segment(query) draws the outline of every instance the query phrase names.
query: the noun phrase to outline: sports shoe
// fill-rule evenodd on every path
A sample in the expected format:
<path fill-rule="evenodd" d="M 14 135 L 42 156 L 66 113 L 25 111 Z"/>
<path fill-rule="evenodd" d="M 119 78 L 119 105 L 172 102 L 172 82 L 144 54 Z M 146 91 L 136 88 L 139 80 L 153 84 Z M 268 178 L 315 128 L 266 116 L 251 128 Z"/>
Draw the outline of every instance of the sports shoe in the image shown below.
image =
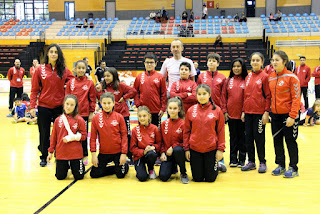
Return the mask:
<path fill-rule="evenodd" d="M 284 173 L 283 177 L 286 178 L 293 178 L 297 176 L 299 176 L 298 172 L 291 167 L 289 167 L 289 169 Z"/>
<path fill-rule="evenodd" d="M 10 113 L 5 117 L 12 117 L 14 116 Z"/>
<path fill-rule="evenodd" d="M 265 163 L 260 163 L 258 171 L 260 173 L 265 173 L 267 171 L 267 167 Z"/>
<path fill-rule="evenodd" d="M 189 179 L 187 174 L 181 174 L 181 182 L 184 184 L 188 184 L 189 183 Z"/>
<path fill-rule="evenodd" d="M 245 162 L 244 161 L 240 161 L 237 166 L 239 168 L 241 168 L 245 166 Z"/>
<path fill-rule="evenodd" d="M 285 168 L 280 166 L 279 164 L 278 167 L 272 171 L 272 175 L 277 176 L 281 175 L 281 174 L 285 173 L 286 169 Z"/>
<path fill-rule="evenodd" d="M 85 166 L 89 165 L 89 161 L 88 156 L 87 156 L 83 158 L 83 163 Z"/>
<path fill-rule="evenodd" d="M 129 166 L 129 167 L 134 166 L 134 164 L 133 159 L 132 161 L 129 157 L 127 160 L 127 162 Z"/>
<path fill-rule="evenodd" d="M 161 165 L 161 161 L 159 157 L 158 157 L 155 163 L 156 166 L 160 166 Z"/>
<path fill-rule="evenodd" d="M 232 162 L 228 165 L 231 167 L 237 167 L 238 165 L 238 163 L 232 163 Z"/>
<path fill-rule="evenodd" d="M 227 168 L 225 164 L 221 161 L 219 161 L 218 164 L 218 171 L 225 172 L 227 171 Z"/>
<path fill-rule="evenodd" d="M 249 161 L 245 166 L 241 168 L 241 171 L 245 171 L 254 170 L 256 169 L 256 164 L 252 162 Z"/>
<path fill-rule="evenodd" d="M 157 176 L 156 175 L 155 170 L 149 170 L 149 179 L 156 179 Z"/>
<path fill-rule="evenodd" d="M 41 159 L 40 164 L 41 167 L 45 167 L 47 164 L 47 163 L 46 159 Z"/>

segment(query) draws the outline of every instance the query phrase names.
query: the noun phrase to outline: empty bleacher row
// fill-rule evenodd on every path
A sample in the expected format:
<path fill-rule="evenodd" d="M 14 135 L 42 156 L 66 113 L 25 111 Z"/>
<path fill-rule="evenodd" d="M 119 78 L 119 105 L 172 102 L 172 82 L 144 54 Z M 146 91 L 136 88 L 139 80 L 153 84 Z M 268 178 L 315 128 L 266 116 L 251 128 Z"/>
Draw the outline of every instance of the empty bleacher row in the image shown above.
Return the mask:
<path fill-rule="evenodd" d="M 0 70 L 3 71 L 8 71 L 8 69 L 14 65 L 14 62 L 16 58 L 19 58 L 19 55 L 25 52 L 27 45 L 17 45 L 13 46 L 5 45 L 0 45 Z"/>
<path fill-rule="evenodd" d="M 296 33 L 308 32 L 306 33 L 315 32 L 319 32 L 320 26 L 320 21 L 318 16 L 317 16 L 313 13 L 309 14 L 305 13 L 302 15 L 298 13 L 296 14 L 288 14 L 288 16 L 285 14 L 282 15 L 282 20 L 280 21 L 269 21 L 269 20 L 265 15 L 261 15 L 261 20 L 263 24 L 263 28 L 266 29 L 266 33 Z"/>

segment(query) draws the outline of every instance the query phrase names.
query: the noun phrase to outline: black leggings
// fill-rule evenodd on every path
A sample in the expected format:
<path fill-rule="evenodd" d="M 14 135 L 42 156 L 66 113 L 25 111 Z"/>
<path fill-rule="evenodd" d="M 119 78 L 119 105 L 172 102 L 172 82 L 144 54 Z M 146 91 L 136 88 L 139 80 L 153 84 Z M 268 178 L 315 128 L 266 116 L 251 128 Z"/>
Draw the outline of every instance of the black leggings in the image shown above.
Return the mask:
<path fill-rule="evenodd" d="M 209 182 L 213 182 L 215 181 L 218 174 L 218 168 L 216 158 L 216 151 L 218 150 L 209 151 L 211 152 L 201 153 L 190 149 L 190 162 L 192 175 L 195 182 L 203 182 L 201 181 Z"/>
<path fill-rule="evenodd" d="M 38 147 L 39 151 L 43 154 L 40 157 L 40 159 L 46 159 L 48 155 L 48 149 L 50 146 L 50 132 L 51 122 L 54 122 L 56 118 L 62 114 L 62 106 L 61 106 L 51 109 L 44 107 L 38 106 L 38 127 L 40 135 L 39 137 L 40 139 L 40 143 Z"/>
<path fill-rule="evenodd" d="M 87 137 L 83 142 L 82 140 L 83 155 L 83 157 L 87 157 L 88 155 L 88 148 Z M 88 126 L 89 120 L 88 122 L 88 117 L 82 117 L 85 121 L 87 133 L 88 133 Z"/>
<path fill-rule="evenodd" d="M 167 156 L 167 161 L 162 162 L 160 167 L 159 176 L 160 180 L 163 181 L 167 181 L 176 170 L 177 168 L 177 163 L 179 166 L 181 175 L 182 174 L 186 174 L 185 159 L 185 153 L 184 149 L 180 146 L 177 146 L 173 148 L 173 152 L 172 156 Z"/>
<path fill-rule="evenodd" d="M 246 157 L 245 137 L 245 124 L 240 120 L 242 119 L 229 119 L 228 122 L 229 127 L 230 145 L 230 163 L 235 163 L 244 162 Z"/>
<path fill-rule="evenodd" d="M 308 87 L 301 87 L 301 93 L 303 96 L 305 104 L 305 109 L 308 109 L 309 108 L 308 97 Z"/>
<path fill-rule="evenodd" d="M 23 92 L 23 87 L 18 87 L 20 88 L 14 87 L 10 87 L 9 100 L 9 109 L 12 109 L 13 108 L 13 104 L 15 97 L 17 97 L 21 98 L 21 96 Z"/>
<path fill-rule="evenodd" d="M 55 175 L 58 180 L 62 180 L 66 178 L 67 176 L 68 170 L 70 167 L 75 180 L 79 180 L 83 179 L 85 171 L 85 168 L 82 159 L 76 159 L 74 160 L 56 160 L 56 173 Z"/>
<path fill-rule="evenodd" d="M 130 150 L 131 133 L 130 126 L 130 117 L 124 117 L 125 122 L 126 124 L 127 130 L 128 146 L 128 150 L 127 155 L 130 160 L 132 160 L 132 154 Z"/>
<path fill-rule="evenodd" d="M 151 123 L 155 125 L 159 128 L 160 128 L 161 123 L 161 119 L 159 119 L 158 113 L 151 113 L 152 119 Z"/>
<path fill-rule="evenodd" d="M 144 156 L 134 162 L 136 172 L 136 176 L 139 180 L 140 181 L 145 181 L 148 179 L 148 175 L 147 170 L 145 165 L 147 164 L 148 168 L 148 172 L 149 171 L 154 169 L 154 165 L 158 155 L 157 154 L 154 150 L 152 151 L 150 151 Z"/>

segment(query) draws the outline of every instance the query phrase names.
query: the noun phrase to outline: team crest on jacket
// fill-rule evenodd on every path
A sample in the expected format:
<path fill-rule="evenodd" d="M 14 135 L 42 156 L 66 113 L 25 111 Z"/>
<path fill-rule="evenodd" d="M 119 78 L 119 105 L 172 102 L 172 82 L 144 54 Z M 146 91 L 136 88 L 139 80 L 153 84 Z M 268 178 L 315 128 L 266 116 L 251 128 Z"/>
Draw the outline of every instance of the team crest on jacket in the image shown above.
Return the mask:
<path fill-rule="evenodd" d="M 111 125 L 115 126 L 119 124 L 116 120 L 113 120 L 111 123 Z"/>
<path fill-rule="evenodd" d="M 187 91 L 191 91 L 192 90 L 190 86 L 187 88 Z"/>
<path fill-rule="evenodd" d="M 279 83 L 279 86 L 281 86 L 285 83 L 284 82 L 282 79 Z"/>
<path fill-rule="evenodd" d="M 84 90 L 88 90 L 88 86 L 86 85 L 85 85 L 81 88 Z"/>
<path fill-rule="evenodd" d="M 78 127 L 78 123 L 75 123 L 72 127 L 75 129 L 79 128 Z"/>
<path fill-rule="evenodd" d="M 219 77 L 216 81 L 219 83 L 223 82 L 222 81 L 221 77 L 220 79 Z"/>
<path fill-rule="evenodd" d="M 114 91 L 114 95 L 119 95 L 120 93 L 120 91 L 116 90 L 118 91 Z"/>
<path fill-rule="evenodd" d="M 262 80 L 260 79 L 255 82 L 259 85 L 262 83 Z"/>
<path fill-rule="evenodd" d="M 63 122 L 62 117 L 60 117 L 58 123 L 59 128 L 61 128 L 63 126 Z"/>
<path fill-rule="evenodd" d="M 181 132 L 182 134 L 182 129 L 180 128 L 179 127 L 176 131 L 176 133 L 180 134 Z"/>
<path fill-rule="evenodd" d="M 150 135 L 151 138 L 155 138 L 155 133 L 153 131 Z"/>
<path fill-rule="evenodd" d="M 209 116 L 208 117 L 211 119 L 215 117 L 216 116 L 212 113 L 211 113 L 207 115 Z"/>
<path fill-rule="evenodd" d="M 158 79 L 159 78 L 156 78 L 153 80 L 156 84 L 160 82 Z"/>
<path fill-rule="evenodd" d="M 101 129 L 102 128 L 104 124 L 103 121 L 103 113 L 99 113 L 99 116 L 98 121 L 99 119 L 98 124 Z"/>
<path fill-rule="evenodd" d="M 243 82 L 240 86 L 240 88 L 245 89 L 245 84 Z"/>

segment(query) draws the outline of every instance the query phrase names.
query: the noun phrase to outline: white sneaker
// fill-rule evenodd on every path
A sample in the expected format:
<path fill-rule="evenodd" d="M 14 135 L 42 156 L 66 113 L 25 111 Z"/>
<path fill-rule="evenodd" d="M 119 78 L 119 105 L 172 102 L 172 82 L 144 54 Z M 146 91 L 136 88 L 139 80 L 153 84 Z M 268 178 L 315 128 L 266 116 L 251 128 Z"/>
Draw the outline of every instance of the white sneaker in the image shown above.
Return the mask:
<path fill-rule="evenodd" d="M 156 179 L 157 175 L 156 176 L 155 170 L 150 170 L 149 173 L 149 179 Z"/>

